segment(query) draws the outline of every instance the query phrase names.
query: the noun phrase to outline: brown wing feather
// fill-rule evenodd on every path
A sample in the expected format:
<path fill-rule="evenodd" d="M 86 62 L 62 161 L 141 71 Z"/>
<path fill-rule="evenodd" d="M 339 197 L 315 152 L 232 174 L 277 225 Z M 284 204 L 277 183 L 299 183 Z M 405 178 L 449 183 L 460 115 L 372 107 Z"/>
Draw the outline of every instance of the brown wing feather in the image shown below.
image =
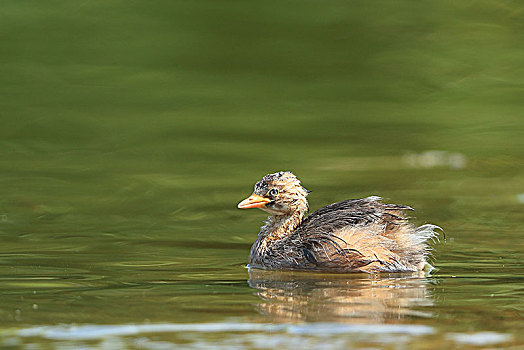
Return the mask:
<path fill-rule="evenodd" d="M 356 270 L 369 272 L 378 271 L 396 271 L 414 269 L 414 265 L 425 262 L 424 258 L 426 253 L 425 245 L 418 240 L 412 238 L 416 231 L 412 225 L 408 223 L 404 211 L 413 209 L 406 206 L 380 203 L 380 197 L 368 197 L 368 198 L 348 200 L 326 206 L 309 215 L 296 230 L 293 236 L 299 237 L 304 246 L 306 259 L 318 267 L 333 270 Z"/>

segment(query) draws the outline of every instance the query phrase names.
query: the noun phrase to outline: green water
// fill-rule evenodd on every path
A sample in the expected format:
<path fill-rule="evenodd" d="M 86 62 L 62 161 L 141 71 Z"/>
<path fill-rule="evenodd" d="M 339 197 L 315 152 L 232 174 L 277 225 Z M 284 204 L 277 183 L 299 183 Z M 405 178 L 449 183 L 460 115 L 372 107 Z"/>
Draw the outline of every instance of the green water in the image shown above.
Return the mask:
<path fill-rule="evenodd" d="M 0 297 L 0 347 L 33 349 L 68 348 L 134 349 L 361 348 L 524 347 L 524 229 L 524 5 L 515 1 L 263 1 L 0 1 Z M 445 228 L 447 241 L 433 245 L 436 270 L 429 276 L 399 275 L 328 275 L 250 271 L 245 268 L 249 249 L 265 216 L 260 210 L 242 211 L 235 208 L 261 176 L 280 170 L 293 170 L 312 193 L 309 197 L 312 210 L 343 199 L 374 195 L 417 208 L 415 223 L 435 223 Z"/>

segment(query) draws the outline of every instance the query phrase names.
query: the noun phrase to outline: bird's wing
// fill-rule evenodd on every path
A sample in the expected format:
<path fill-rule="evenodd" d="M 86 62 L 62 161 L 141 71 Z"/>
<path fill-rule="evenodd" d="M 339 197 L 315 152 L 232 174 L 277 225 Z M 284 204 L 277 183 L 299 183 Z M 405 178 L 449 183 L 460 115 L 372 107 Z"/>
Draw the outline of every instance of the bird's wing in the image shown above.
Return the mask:
<path fill-rule="evenodd" d="M 328 205 L 307 216 L 292 236 L 299 239 L 303 244 L 304 255 L 308 261 L 316 264 L 318 259 L 322 256 L 331 256 L 330 251 L 341 258 L 351 255 L 362 258 L 362 253 L 357 249 L 352 249 L 355 245 L 345 241 L 345 237 L 336 233 L 348 232 L 348 228 L 357 227 L 364 228 L 359 232 L 366 233 L 365 227 L 369 225 L 384 225 L 385 228 L 391 225 L 395 225 L 406 220 L 403 211 L 413 209 L 407 206 L 382 203 L 380 197 L 376 196 L 359 199 L 352 199 Z M 355 259 L 355 262 L 366 263 L 366 259 L 362 260 Z M 318 254 L 323 252 L 327 254 Z"/>
<path fill-rule="evenodd" d="M 329 234 L 346 227 L 351 226 L 363 225 L 385 221 L 398 220 L 402 220 L 405 218 L 402 213 L 405 210 L 413 210 L 411 207 L 399 205 L 382 203 L 380 197 L 373 196 L 365 198 L 347 200 L 329 205 L 319 209 L 306 217 L 296 231 L 306 235 L 317 233 Z"/>

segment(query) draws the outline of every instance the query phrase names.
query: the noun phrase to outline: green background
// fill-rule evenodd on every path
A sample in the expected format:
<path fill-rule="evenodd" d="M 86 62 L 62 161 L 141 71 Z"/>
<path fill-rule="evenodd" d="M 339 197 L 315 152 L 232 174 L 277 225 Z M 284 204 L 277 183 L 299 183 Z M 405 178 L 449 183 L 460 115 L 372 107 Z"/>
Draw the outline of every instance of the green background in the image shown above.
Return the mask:
<path fill-rule="evenodd" d="M 176 344 L 190 348 L 280 346 L 379 347 L 406 346 L 474 346 L 466 339 L 499 339 L 492 344 L 522 345 L 523 316 L 524 122 L 524 6 L 516 1 L 208 1 L 0 1 L 0 281 L 0 336 L 4 345 L 77 346 L 137 348 Z M 265 216 L 259 211 L 238 211 L 235 204 L 251 193 L 253 184 L 263 175 L 280 170 L 292 170 L 313 193 L 309 196 L 311 209 L 344 199 L 372 195 L 416 207 L 415 223 L 436 223 L 446 230 L 447 242 L 434 245 L 436 270 L 431 277 L 379 277 L 361 276 L 270 275 L 261 282 L 244 268 L 251 245 Z M 26 337 L 22 330 L 35 326 L 102 325 L 108 329 L 127 324 L 209 324 L 304 324 L 308 335 L 290 330 L 228 331 L 211 333 L 207 327 L 183 335 L 169 333 L 105 336 L 99 334 L 90 341 L 68 335 L 54 338 L 45 332 Z M 405 331 L 378 330 L 361 339 L 344 331 L 326 338 L 318 322 L 329 322 L 331 330 L 342 324 L 429 326 L 432 335 L 421 337 Z M 412 295 L 384 294 L 384 290 L 411 291 Z M 345 305 L 369 305 L 374 307 L 337 308 L 341 302 Z"/>

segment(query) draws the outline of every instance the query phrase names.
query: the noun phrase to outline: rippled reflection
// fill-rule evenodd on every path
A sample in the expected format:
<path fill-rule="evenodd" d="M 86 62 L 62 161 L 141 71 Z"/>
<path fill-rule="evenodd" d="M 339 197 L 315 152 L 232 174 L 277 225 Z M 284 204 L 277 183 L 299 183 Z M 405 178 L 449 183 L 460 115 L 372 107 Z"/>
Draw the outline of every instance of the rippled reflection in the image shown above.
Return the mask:
<path fill-rule="evenodd" d="M 295 321 L 299 320 L 310 321 L 334 321 L 366 323 L 392 323 L 396 320 L 408 317 L 432 317 L 431 313 L 424 310 L 424 307 L 433 305 L 433 299 L 428 287 L 431 280 L 424 277 L 424 273 L 402 274 L 391 274 L 384 276 L 321 274 L 315 273 L 266 271 L 251 269 L 249 273 L 249 285 L 258 290 L 256 294 L 264 301 L 257 305 L 258 311 L 263 314 L 272 317 L 274 322 Z"/>

